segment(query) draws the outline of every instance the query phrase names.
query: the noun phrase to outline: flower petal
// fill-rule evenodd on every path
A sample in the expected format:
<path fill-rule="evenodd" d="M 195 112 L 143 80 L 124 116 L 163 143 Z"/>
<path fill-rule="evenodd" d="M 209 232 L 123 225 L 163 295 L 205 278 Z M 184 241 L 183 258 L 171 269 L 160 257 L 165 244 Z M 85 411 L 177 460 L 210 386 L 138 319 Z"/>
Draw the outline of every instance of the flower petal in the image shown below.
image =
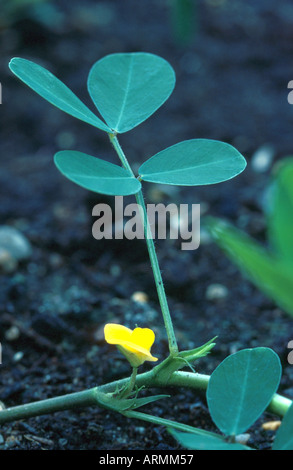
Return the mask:
<path fill-rule="evenodd" d="M 122 341 L 122 340 L 117 344 L 132 353 L 136 354 L 140 356 L 144 356 L 149 359 L 144 359 L 147 360 L 154 361 L 158 360 L 157 358 L 153 357 L 149 350 L 130 341 Z"/>
<path fill-rule="evenodd" d="M 105 339 L 107 343 L 112 344 L 120 344 L 121 341 L 129 341 L 132 333 L 132 330 L 124 326 L 117 324 L 110 323 L 105 325 L 104 330 Z"/>
<path fill-rule="evenodd" d="M 146 361 L 155 362 L 159 359 L 154 357 L 147 351 L 146 350 L 147 354 L 137 351 L 132 351 L 127 347 L 123 345 L 117 345 L 117 347 L 122 354 L 123 354 L 133 367 L 138 367 Z"/>
<path fill-rule="evenodd" d="M 147 361 L 155 362 L 159 359 L 155 357 L 150 353 L 151 346 L 153 345 L 155 338 L 155 334 L 151 329 L 145 328 L 136 328 L 132 330 L 124 326 L 117 324 L 110 323 L 105 325 L 104 330 L 105 339 L 107 343 L 116 345 L 120 351 L 128 360 L 133 367 L 137 367 Z"/>
<path fill-rule="evenodd" d="M 130 341 L 146 349 L 150 350 L 150 349 L 153 344 L 155 340 L 155 336 L 154 332 L 150 329 L 146 328 L 135 328 L 132 332 Z"/>

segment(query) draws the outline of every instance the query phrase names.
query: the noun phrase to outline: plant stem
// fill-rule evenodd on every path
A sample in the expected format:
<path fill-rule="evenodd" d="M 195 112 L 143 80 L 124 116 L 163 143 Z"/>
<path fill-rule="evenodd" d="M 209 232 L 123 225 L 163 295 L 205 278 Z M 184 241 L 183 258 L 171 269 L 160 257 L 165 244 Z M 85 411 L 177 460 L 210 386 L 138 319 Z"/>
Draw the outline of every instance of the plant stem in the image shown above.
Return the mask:
<path fill-rule="evenodd" d="M 177 342 L 169 309 L 158 260 L 152 235 L 142 191 L 141 189 L 135 196 L 137 203 L 142 209 L 141 217 L 142 217 L 146 242 L 152 268 L 157 291 L 163 317 L 165 327 L 168 339 L 170 356 L 175 356 L 178 352 Z M 117 153 L 124 168 L 129 171 L 132 176 L 135 176 L 121 147 L 116 136 L 113 134 L 109 134 L 110 140 Z"/>
<path fill-rule="evenodd" d="M 144 232 L 149 255 L 152 268 L 157 290 L 158 295 L 163 317 L 169 345 L 169 351 L 171 356 L 175 356 L 178 352 L 177 342 L 169 309 L 160 269 L 153 239 L 151 233 L 146 207 L 144 201 L 143 195 L 141 190 L 135 195 L 138 205 L 142 208 L 143 214 Z"/>
<path fill-rule="evenodd" d="M 122 392 L 118 395 L 120 399 L 121 398 L 126 398 L 129 396 L 133 389 L 135 385 L 137 374 L 138 367 L 133 367 L 132 373 L 128 383 Z"/>
<path fill-rule="evenodd" d="M 109 136 L 110 141 L 112 144 L 118 155 L 119 159 L 120 159 L 123 166 L 123 167 L 129 171 L 131 175 L 135 177 L 135 176 L 129 163 L 123 151 L 115 134 L 108 134 Z"/>
<path fill-rule="evenodd" d="M 278 394 L 275 394 L 272 399 L 269 405 L 268 410 L 268 411 L 281 417 L 283 417 L 286 413 L 290 407 L 293 401 L 289 399 Z"/>
<path fill-rule="evenodd" d="M 45 414 L 50 414 L 59 411 L 74 409 L 80 407 L 97 406 L 97 401 L 96 397 L 97 391 L 97 387 L 91 389 L 43 400 L 5 409 L 0 411 L 0 423 L 5 423 L 21 419 L 28 418 Z"/>
<path fill-rule="evenodd" d="M 130 378 L 126 378 L 99 387 L 95 387 L 88 390 L 65 395 L 27 404 L 9 408 L 0 411 L 0 424 L 41 415 L 72 409 L 76 409 L 80 407 L 99 406 L 103 408 L 107 408 L 105 400 L 102 397 L 114 392 L 117 387 L 121 387 L 126 385 Z M 160 379 L 160 374 L 156 374 L 156 367 L 150 371 L 136 375 L 135 385 L 139 387 L 145 386 L 147 388 L 156 387 L 154 388 L 179 387 L 185 387 L 205 391 L 208 385 L 209 379 L 208 375 L 179 371 L 172 374 L 168 380 L 167 384 Z M 275 393 L 267 410 L 281 417 L 285 415 L 292 403 L 291 400 Z M 128 412 L 123 414 L 134 417 L 133 411 L 131 415 Z"/>

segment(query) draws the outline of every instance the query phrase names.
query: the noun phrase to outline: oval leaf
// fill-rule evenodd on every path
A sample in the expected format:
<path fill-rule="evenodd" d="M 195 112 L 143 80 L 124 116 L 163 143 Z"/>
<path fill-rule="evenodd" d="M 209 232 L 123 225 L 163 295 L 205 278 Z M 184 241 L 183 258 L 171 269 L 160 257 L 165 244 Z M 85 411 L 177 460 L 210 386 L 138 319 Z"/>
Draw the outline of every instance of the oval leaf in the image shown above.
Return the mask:
<path fill-rule="evenodd" d="M 207 391 L 207 399 L 209 408 L 213 421 L 224 434 L 229 435 L 236 435 L 244 432 L 255 422 L 268 406 L 279 385 L 281 374 L 281 367 L 279 358 L 270 348 L 259 348 L 242 350 L 226 358 L 215 370 L 210 378 Z"/>
<path fill-rule="evenodd" d="M 123 133 L 133 128 L 145 120 L 151 115 L 165 102 L 172 92 L 175 85 L 175 75 L 173 69 L 167 61 L 156 55 L 148 53 L 118 53 L 106 56 L 94 64 L 90 72 L 88 79 L 88 89 L 91 97 L 99 111 L 109 126 L 118 133 Z"/>
<path fill-rule="evenodd" d="M 293 426 L 293 405 L 291 405 L 289 409 L 286 413 L 282 421 L 281 427 L 279 429 L 276 435 L 272 449 L 275 450 L 293 450 L 293 436 L 292 432 Z"/>
<path fill-rule="evenodd" d="M 61 173 L 69 179 L 85 189 L 95 192 L 110 195 L 118 195 L 123 196 L 137 193 L 141 187 L 140 182 L 134 177 L 128 173 L 128 171 L 116 165 L 92 156 L 83 153 L 78 151 L 60 151 L 55 155 L 54 160 L 57 167 Z"/>
<path fill-rule="evenodd" d="M 234 177 L 243 171 L 246 166 L 246 162 L 243 156 L 233 147 L 229 144 L 213 140 L 203 139 L 193 139 L 178 143 L 158 153 L 141 165 L 139 173 L 142 180 L 156 183 L 188 186 L 214 184 L 225 181 Z"/>
<path fill-rule="evenodd" d="M 45 68 L 31 61 L 21 58 L 13 58 L 9 64 L 11 71 L 20 79 L 37 93 L 52 104 L 65 112 L 106 132 L 111 132 L 111 129 L 90 110 L 66 85 Z"/>

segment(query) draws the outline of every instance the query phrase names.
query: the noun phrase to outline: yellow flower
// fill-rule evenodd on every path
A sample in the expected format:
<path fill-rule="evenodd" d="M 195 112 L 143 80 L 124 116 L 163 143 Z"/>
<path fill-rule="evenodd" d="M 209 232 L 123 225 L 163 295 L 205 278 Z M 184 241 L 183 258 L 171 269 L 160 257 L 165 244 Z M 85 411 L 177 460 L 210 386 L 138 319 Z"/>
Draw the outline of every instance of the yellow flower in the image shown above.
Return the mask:
<path fill-rule="evenodd" d="M 154 362 L 158 360 L 150 352 L 151 346 L 153 345 L 155 338 L 155 334 L 151 329 L 145 328 L 136 328 L 132 330 L 122 325 L 109 323 L 105 325 L 104 331 L 106 343 L 116 345 L 121 352 L 129 361 L 132 367 L 137 367 L 146 361 L 150 361 Z"/>

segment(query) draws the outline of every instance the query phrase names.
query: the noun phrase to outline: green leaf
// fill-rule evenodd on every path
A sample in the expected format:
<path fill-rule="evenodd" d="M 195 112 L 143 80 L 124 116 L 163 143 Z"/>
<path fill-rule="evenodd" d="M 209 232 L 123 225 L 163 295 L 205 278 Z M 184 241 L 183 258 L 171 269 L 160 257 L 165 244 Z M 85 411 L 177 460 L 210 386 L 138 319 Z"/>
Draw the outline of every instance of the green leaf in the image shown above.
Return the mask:
<path fill-rule="evenodd" d="M 218 436 L 212 433 L 201 433 L 199 429 L 198 434 L 192 433 L 187 433 L 175 431 L 170 429 L 169 431 L 176 440 L 180 443 L 183 448 L 194 450 L 253 450 L 248 447 L 237 443 L 232 443 L 226 442 L 222 436 Z"/>
<path fill-rule="evenodd" d="M 279 429 L 276 434 L 273 445 L 272 450 L 293 450 L 293 403 L 289 409 L 286 413 L 282 421 L 281 427 Z"/>
<path fill-rule="evenodd" d="M 208 217 L 207 222 L 207 226 L 214 239 L 217 243 L 227 254 L 232 261 L 235 262 L 242 272 L 261 290 L 289 314 L 293 316 L 293 300 L 292 296 L 293 284 L 293 272 L 283 260 L 279 259 L 271 253 L 263 248 L 255 241 L 244 233 L 229 224 L 215 218 Z"/>
<path fill-rule="evenodd" d="M 96 395 L 99 405 L 108 409 L 114 410 L 119 412 L 123 414 L 130 413 L 134 410 L 138 408 L 159 400 L 170 397 L 170 395 L 157 395 L 141 398 L 133 397 L 135 398 L 122 398 L 116 397 L 109 393 L 104 393 L 97 389 Z"/>
<path fill-rule="evenodd" d="M 203 436 L 213 436 L 217 438 L 224 439 L 224 438 L 215 433 L 211 433 L 207 431 L 199 429 L 189 425 L 171 420 L 143 413 L 137 411 L 127 410 L 126 409 L 125 416 L 132 418 L 138 419 L 152 423 L 156 425 L 160 425 L 164 426 L 168 428 L 175 429 L 185 433 L 190 433 Z"/>
<path fill-rule="evenodd" d="M 109 126 L 118 133 L 124 133 L 135 127 L 145 120 L 157 110 L 168 98 L 172 92 L 175 85 L 175 75 L 173 69 L 167 61 L 158 56 L 148 53 L 118 53 L 106 56 L 94 64 L 90 72 L 88 79 L 88 89 L 92 99 L 101 114 Z"/>
<path fill-rule="evenodd" d="M 123 196 L 137 193 L 141 187 L 140 182 L 127 171 L 121 167 L 95 157 L 76 151 L 61 151 L 56 154 L 54 158 L 55 163 L 60 172 L 69 179 L 80 186 L 88 190 L 99 193 L 110 195 L 119 195 Z"/>
<path fill-rule="evenodd" d="M 286 158 L 278 166 L 277 172 L 273 177 L 273 182 L 271 188 L 271 195 L 269 207 L 270 209 L 268 216 L 268 235 L 271 246 L 278 255 L 283 258 L 285 262 L 291 265 L 292 273 L 293 271 L 293 245 L 292 241 L 293 237 L 293 158 Z"/>
<path fill-rule="evenodd" d="M 174 358 L 179 357 L 183 358 L 188 361 L 192 362 L 209 354 L 211 350 L 215 345 L 215 341 L 217 337 L 214 337 L 203 345 L 199 347 L 189 350 L 179 352 L 178 355 Z"/>
<path fill-rule="evenodd" d="M 246 162 L 243 156 L 233 147 L 229 144 L 213 140 L 203 139 L 193 139 L 178 143 L 158 153 L 142 164 L 139 170 L 141 180 L 164 184 L 189 186 L 213 184 L 225 181 L 230 179 L 242 172 L 245 168 Z"/>
<path fill-rule="evenodd" d="M 274 351 L 268 348 L 258 347 L 260 348 L 248 349 L 242 350 L 226 358 L 215 370 L 212 374 L 209 381 L 207 391 L 207 400 L 211 416 L 214 422 L 223 433 L 228 436 L 235 435 L 245 432 L 260 416 L 265 410 L 269 404 L 279 385 L 281 374 L 281 367 L 279 358 Z"/>
<path fill-rule="evenodd" d="M 70 115 L 107 132 L 111 132 L 111 129 L 90 110 L 67 86 L 50 72 L 41 66 L 31 61 L 21 58 L 13 58 L 9 64 L 11 71 L 20 79 L 37 93 L 52 104 Z"/>
<path fill-rule="evenodd" d="M 160 395 L 155 395 L 147 397 L 140 398 L 128 399 L 129 403 L 131 403 L 128 409 L 132 409 L 133 410 L 146 405 L 153 402 L 166 398 L 170 398 L 170 395 L 162 394 Z"/>
<path fill-rule="evenodd" d="M 185 367 L 189 367 L 194 371 L 192 363 L 200 358 L 204 357 L 209 354 L 211 350 L 215 345 L 215 337 L 203 345 L 197 348 L 190 350 L 181 351 L 174 356 L 169 356 L 162 362 L 156 367 L 157 373 L 161 381 L 167 383 L 169 379 L 174 372 L 182 369 Z"/>

